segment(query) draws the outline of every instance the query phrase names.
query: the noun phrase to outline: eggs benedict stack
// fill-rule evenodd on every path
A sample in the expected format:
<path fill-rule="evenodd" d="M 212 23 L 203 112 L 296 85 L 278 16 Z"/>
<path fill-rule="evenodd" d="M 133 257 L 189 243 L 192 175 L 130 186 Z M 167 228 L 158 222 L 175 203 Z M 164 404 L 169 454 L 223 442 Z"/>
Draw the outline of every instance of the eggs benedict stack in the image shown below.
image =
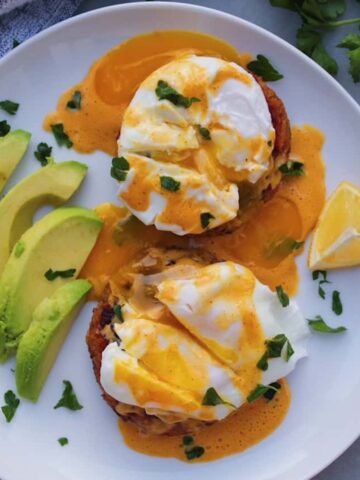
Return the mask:
<path fill-rule="evenodd" d="M 282 103 L 272 90 L 237 64 L 217 58 L 189 55 L 177 59 L 156 70 L 142 82 L 125 113 L 118 142 L 118 156 L 113 167 L 113 175 L 119 182 L 119 198 L 124 205 L 145 224 L 180 235 L 200 234 L 207 230 L 220 227 L 241 216 L 251 202 L 261 200 L 267 191 L 276 188 L 281 178 L 278 167 L 288 160 L 290 145 L 290 129 L 285 109 Z"/>
<path fill-rule="evenodd" d="M 122 282 L 110 286 L 94 313 L 87 340 L 96 376 L 108 402 L 120 416 L 136 424 L 142 432 L 175 435 L 193 431 L 229 416 L 248 400 L 260 384 L 268 385 L 289 373 L 306 353 L 304 341 L 309 332 L 306 323 L 295 302 L 284 308 L 275 294 L 259 282 L 249 270 L 233 262 L 219 262 L 204 251 L 150 249 L 143 257 L 124 268 Z"/>

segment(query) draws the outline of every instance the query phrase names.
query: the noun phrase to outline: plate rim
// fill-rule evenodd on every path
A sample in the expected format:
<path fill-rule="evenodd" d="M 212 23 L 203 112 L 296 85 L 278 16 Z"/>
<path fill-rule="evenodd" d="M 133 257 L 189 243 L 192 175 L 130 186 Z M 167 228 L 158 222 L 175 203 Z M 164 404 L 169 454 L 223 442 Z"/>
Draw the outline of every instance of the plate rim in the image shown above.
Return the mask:
<path fill-rule="evenodd" d="M 190 12 L 206 13 L 212 15 L 216 15 L 227 21 L 235 21 L 239 24 L 251 29 L 256 33 L 260 34 L 262 38 L 267 38 L 285 48 L 315 71 L 324 81 L 333 86 L 342 97 L 357 114 L 360 120 L 360 106 L 352 96 L 338 81 L 315 62 L 294 46 L 282 38 L 262 27 L 250 21 L 238 16 L 213 8 L 200 5 L 178 2 L 152 1 L 141 1 L 134 3 L 117 4 L 98 8 L 82 13 L 61 21 L 39 32 L 28 39 L 24 40 L 21 44 L 12 50 L 8 51 L 0 60 L 0 72 L 6 65 L 7 61 L 11 59 L 25 49 L 30 49 L 38 43 L 44 41 L 47 37 L 69 25 L 80 23 L 86 19 L 93 18 L 112 11 L 131 10 L 138 11 L 162 9 L 176 8 Z M 360 427 L 357 434 L 351 436 L 350 440 L 344 444 L 335 456 L 325 461 L 314 469 L 308 479 L 312 478 L 321 472 L 335 461 L 354 444 L 360 436 Z"/>

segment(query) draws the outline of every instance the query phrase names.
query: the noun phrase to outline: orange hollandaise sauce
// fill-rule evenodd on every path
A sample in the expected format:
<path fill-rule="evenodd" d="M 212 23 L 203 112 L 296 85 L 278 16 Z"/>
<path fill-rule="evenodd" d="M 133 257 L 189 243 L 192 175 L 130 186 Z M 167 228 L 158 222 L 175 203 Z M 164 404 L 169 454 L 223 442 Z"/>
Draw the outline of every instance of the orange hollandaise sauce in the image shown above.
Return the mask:
<path fill-rule="evenodd" d="M 100 205 L 97 209 L 98 214 L 104 221 L 104 227 L 95 246 L 81 274 L 94 284 L 93 299 L 99 299 L 107 283 L 121 277 L 121 268 L 144 249 L 155 246 L 160 247 L 175 247 L 186 248 L 190 245 L 209 250 L 220 260 L 232 260 L 250 268 L 261 282 L 273 289 L 281 284 L 286 292 L 292 295 L 296 293 L 298 282 L 298 276 L 295 257 L 301 251 L 301 247 L 294 250 L 293 243 L 305 240 L 315 224 L 325 202 L 324 166 L 321 153 L 324 140 L 323 134 L 317 129 L 308 125 L 301 127 L 295 126 L 292 130 L 292 150 L 291 157 L 304 163 L 306 175 L 285 178 L 272 198 L 260 206 L 251 218 L 231 234 L 212 236 L 190 236 L 180 237 L 168 232 L 157 231 L 154 226 L 146 226 L 133 217 L 122 226 L 121 222 L 127 214 L 126 209 L 110 204 Z"/>
<path fill-rule="evenodd" d="M 286 380 L 280 380 L 281 388 L 273 400 L 268 401 L 262 397 L 253 403 L 245 405 L 232 415 L 223 420 L 201 430 L 193 437 L 195 446 L 202 446 L 205 450 L 204 455 L 190 462 L 203 462 L 215 460 L 233 454 L 241 452 L 252 446 L 265 438 L 278 428 L 286 416 L 291 400 L 291 393 Z M 132 424 L 119 419 L 119 428 L 127 445 L 134 450 L 140 453 L 161 457 L 173 457 L 187 462 L 185 451 L 182 445 L 182 437 L 176 436 L 172 437 L 152 435 L 142 436 Z"/>
<path fill-rule="evenodd" d="M 239 228 L 229 234 L 191 235 L 180 237 L 168 232 L 157 231 L 153 226 L 145 226 L 122 207 L 107 203 L 98 206 L 96 210 L 104 222 L 103 230 L 81 273 L 82 277 L 89 279 L 93 283 L 92 300 L 99 300 L 108 282 L 115 284 L 123 279 L 122 269 L 138 256 L 144 250 L 151 247 L 192 248 L 196 247 L 210 251 L 220 260 L 232 260 L 250 268 L 261 282 L 274 289 L 280 284 L 289 295 L 297 293 L 298 277 L 295 256 L 302 251 L 302 244 L 316 223 L 325 201 L 324 166 L 321 152 L 325 137 L 319 130 L 309 125 L 292 128 L 292 150 L 290 158 L 304 163 L 305 175 L 285 177 L 277 190 L 268 201 L 256 207 Z M 240 54 L 236 49 L 219 39 L 201 33 L 178 31 L 161 31 L 138 36 L 123 43 L 104 55 L 92 66 L 84 80 L 67 91 L 60 97 L 56 111 L 48 115 L 43 126 L 50 131 L 53 124 L 62 124 L 78 152 L 88 153 L 100 150 L 112 156 L 117 155 L 117 142 L 124 112 L 142 81 L 157 68 L 185 54 L 194 54 L 214 56 L 246 66 L 251 58 L 250 54 Z M 205 448 L 205 455 L 194 461 L 209 461 L 242 451 L 265 438 L 281 424 L 289 408 L 291 397 L 286 381 L 281 381 L 282 387 L 271 402 L 262 398 L 241 408 L 233 415 L 202 430 L 194 436 L 194 443 Z M 145 454 L 186 460 L 181 437 L 141 436 L 132 424 L 119 420 L 119 427 L 128 446 Z M 72 110 L 66 107 L 76 91 L 81 92 L 81 110 Z"/>
<path fill-rule="evenodd" d="M 65 131 L 73 142 L 73 146 L 78 152 L 89 153 L 97 150 L 101 150 L 113 156 L 117 153 L 117 141 L 124 112 L 142 81 L 152 72 L 163 65 L 186 54 L 195 54 L 219 57 L 229 61 L 233 61 L 245 67 L 250 60 L 252 55 L 245 53 L 241 54 L 229 44 L 215 37 L 209 35 L 187 31 L 158 31 L 131 38 L 108 52 L 93 65 L 84 80 L 67 91 L 60 97 L 56 111 L 48 115 L 44 122 L 45 129 L 51 131 L 51 125 L 62 123 Z M 77 111 L 66 108 L 67 103 L 76 91 L 81 91 L 81 109 Z"/>

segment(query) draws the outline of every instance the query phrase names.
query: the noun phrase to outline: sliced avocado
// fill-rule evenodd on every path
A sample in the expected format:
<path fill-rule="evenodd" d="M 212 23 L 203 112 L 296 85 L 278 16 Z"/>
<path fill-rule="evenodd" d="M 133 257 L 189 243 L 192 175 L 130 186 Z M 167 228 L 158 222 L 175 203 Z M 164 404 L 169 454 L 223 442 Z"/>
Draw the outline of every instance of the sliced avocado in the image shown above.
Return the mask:
<path fill-rule="evenodd" d="M 24 233 L 15 246 L 3 271 L 0 281 L 0 362 L 5 360 L 15 352 L 21 337 L 30 325 L 32 315 L 36 307 L 43 299 L 52 295 L 56 289 L 74 278 L 67 276 L 59 276 L 54 279 L 47 279 L 45 275 L 51 268 L 54 272 L 63 272 L 71 269 L 75 269 L 74 277 L 76 277 L 94 245 L 102 226 L 102 222 L 93 210 L 77 207 L 68 207 L 55 210 L 45 216 Z"/>
<path fill-rule="evenodd" d="M 88 168 L 85 164 L 73 161 L 70 161 L 57 164 L 52 164 L 40 169 L 17 184 L 0 202 L 0 220 L 1 224 L 0 247 L 0 275 L 14 245 L 20 237 L 27 229 L 31 227 L 34 215 L 39 208 L 46 204 L 57 205 L 61 204 L 68 200 L 78 188 L 85 176 Z"/>
<path fill-rule="evenodd" d="M 75 318 L 83 304 L 87 293 L 91 288 L 91 283 L 86 280 L 76 280 L 62 286 L 49 298 L 45 298 L 35 309 L 30 326 L 23 336 L 19 344 L 16 357 L 16 368 L 15 372 L 17 389 L 20 396 L 29 400 L 36 402 L 63 343 L 70 329 Z"/>
<path fill-rule="evenodd" d="M 25 154 L 31 139 L 31 133 L 21 130 L 15 130 L 0 138 L 0 192 L 1 192 L 17 166 Z"/>

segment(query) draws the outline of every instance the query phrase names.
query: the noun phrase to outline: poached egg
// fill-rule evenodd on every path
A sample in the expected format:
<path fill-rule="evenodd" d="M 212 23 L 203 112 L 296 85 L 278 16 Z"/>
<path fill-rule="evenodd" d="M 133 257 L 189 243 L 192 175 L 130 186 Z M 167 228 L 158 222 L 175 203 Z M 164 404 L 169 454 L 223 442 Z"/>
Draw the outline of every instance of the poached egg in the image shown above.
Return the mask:
<path fill-rule="evenodd" d="M 249 270 L 233 262 L 221 262 L 205 266 L 192 267 L 188 270 L 174 270 L 173 274 L 152 276 L 152 285 L 158 303 L 164 314 L 150 314 L 146 308 L 142 309 L 139 301 L 132 303 L 131 297 L 122 306 L 124 323 L 114 323 L 113 328 L 118 341 L 109 343 L 103 352 L 100 380 L 105 391 L 119 402 L 143 408 L 148 414 L 166 417 L 191 418 L 206 421 L 221 420 L 240 407 L 259 384 L 267 385 L 285 376 L 293 370 L 298 360 L 306 355 L 305 340 L 309 332 L 307 324 L 296 303 L 291 301 L 288 307 L 283 307 L 276 294 L 259 282 Z M 214 389 L 221 400 L 218 404 L 209 404 L 205 401 L 210 389 Z M 276 354 L 267 354 L 271 343 L 283 339 Z M 266 355 L 265 367 L 260 361 Z"/>
<path fill-rule="evenodd" d="M 250 74 L 237 64 L 217 58 L 191 55 L 174 60 L 155 71 L 140 85 L 125 113 L 118 142 L 118 155 L 125 157 L 130 167 L 125 179 L 120 182 L 119 197 L 125 206 L 146 225 L 154 224 L 157 229 L 170 231 L 179 235 L 202 233 L 205 229 L 216 227 L 236 217 L 239 206 L 238 183 L 245 181 L 256 183 L 272 166 L 272 155 L 275 133 L 266 100 L 260 86 Z M 204 222 L 204 213 L 209 220 Z"/>

